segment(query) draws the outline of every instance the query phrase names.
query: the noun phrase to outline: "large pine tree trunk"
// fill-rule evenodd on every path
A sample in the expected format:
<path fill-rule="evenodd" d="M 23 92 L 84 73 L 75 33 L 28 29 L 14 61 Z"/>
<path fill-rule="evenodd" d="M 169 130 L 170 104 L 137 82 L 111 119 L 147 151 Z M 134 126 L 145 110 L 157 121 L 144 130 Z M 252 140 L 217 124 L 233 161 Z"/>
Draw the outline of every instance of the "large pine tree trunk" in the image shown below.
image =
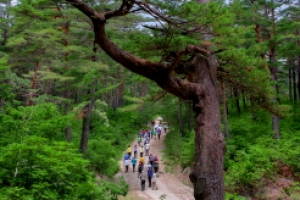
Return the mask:
<path fill-rule="evenodd" d="M 221 131 L 219 107 L 219 104 L 217 96 L 217 87 L 215 79 L 216 64 L 213 57 L 210 63 L 199 56 L 197 56 L 195 60 L 196 67 L 196 81 L 204 87 L 204 94 L 200 94 L 194 101 L 195 120 L 196 124 L 195 133 L 195 163 L 192 171 L 190 175 L 190 179 L 194 186 L 194 192 L 195 200 L 220 200 L 224 199 L 223 162 L 224 148 L 225 144 L 223 135 Z"/>

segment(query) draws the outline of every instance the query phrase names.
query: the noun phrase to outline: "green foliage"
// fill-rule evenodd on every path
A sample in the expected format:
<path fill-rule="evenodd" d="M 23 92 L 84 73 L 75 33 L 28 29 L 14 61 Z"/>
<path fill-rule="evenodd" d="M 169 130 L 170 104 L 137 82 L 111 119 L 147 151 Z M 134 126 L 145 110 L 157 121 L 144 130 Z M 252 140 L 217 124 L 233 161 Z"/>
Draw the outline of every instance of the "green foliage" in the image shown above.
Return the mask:
<path fill-rule="evenodd" d="M 179 164 L 179 160 L 182 152 L 182 148 L 183 142 L 181 136 L 179 132 L 175 130 L 173 130 L 166 135 L 165 141 L 166 149 L 164 150 L 165 154 L 169 156 L 174 163 L 175 164 Z"/>
<path fill-rule="evenodd" d="M 300 187 L 298 183 L 296 183 L 291 186 L 293 187 L 288 188 L 285 190 L 288 195 L 293 199 L 297 199 L 299 197 L 300 193 Z"/>
<path fill-rule="evenodd" d="M 0 176 L 1 184 L 1 191 L 2 199 L 15 199 L 19 197 L 19 199 L 98 199 L 94 194 L 97 187 L 94 181 L 92 174 L 88 170 L 88 161 L 83 159 L 79 153 L 69 144 L 62 142 L 54 142 L 51 146 L 48 140 L 40 137 L 33 136 L 28 138 L 22 143 L 12 143 L 1 150 L 0 162 L 1 170 Z"/>
<path fill-rule="evenodd" d="M 278 153 L 283 156 L 280 159 L 282 162 L 292 167 L 293 170 L 296 174 L 296 176 L 300 176 L 299 169 L 300 171 L 300 148 L 298 145 L 294 145 L 300 142 L 300 131 L 296 129 L 292 128 L 283 131 L 282 132 L 281 137 L 282 135 L 281 141 L 280 139 L 277 149 L 278 147 Z"/>
<path fill-rule="evenodd" d="M 56 105 L 49 103 L 45 103 L 27 107 L 21 106 L 15 108 L 11 107 L 7 107 L 3 113 L 0 113 L 1 124 L 0 130 L 2 134 L 0 136 L 2 145 L 8 144 L 12 142 L 21 142 L 25 138 L 32 135 L 35 135 L 53 140 L 64 140 L 64 136 L 63 132 L 65 127 L 69 124 L 72 119 L 71 116 L 62 116 L 58 110 L 58 108 Z"/>
<path fill-rule="evenodd" d="M 85 153 L 85 157 L 90 161 L 90 167 L 91 167 L 96 171 L 102 174 L 104 174 L 110 177 L 111 177 L 119 171 L 119 164 L 117 159 L 118 157 L 118 152 L 110 142 L 106 140 L 102 139 L 93 139 L 89 141 L 88 149 Z"/>
<path fill-rule="evenodd" d="M 192 162 L 194 162 L 195 158 L 195 148 L 194 150 L 195 142 L 195 135 L 194 131 L 190 131 L 192 132 L 187 132 L 187 138 L 184 138 L 182 139 L 183 141 L 181 153 L 181 157 L 180 162 L 183 167 L 190 167 Z"/>
<path fill-rule="evenodd" d="M 234 194 L 226 193 L 225 196 L 225 200 L 248 200 L 248 198 L 246 197 L 240 196 L 242 195 Z"/>
<path fill-rule="evenodd" d="M 12 90 L 12 85 L 8 84 L 7 83 L 9 79 L 7 76 L 7 72 L 9 71 L 10 67 L 8 66 L 7 59 L 4 55 L 3 58 L 0 51 L 0 90 L 1 98 L 5 98 L 8 102 L 14 100 L 12 99 L 16 96 L 15 95 Z"/>

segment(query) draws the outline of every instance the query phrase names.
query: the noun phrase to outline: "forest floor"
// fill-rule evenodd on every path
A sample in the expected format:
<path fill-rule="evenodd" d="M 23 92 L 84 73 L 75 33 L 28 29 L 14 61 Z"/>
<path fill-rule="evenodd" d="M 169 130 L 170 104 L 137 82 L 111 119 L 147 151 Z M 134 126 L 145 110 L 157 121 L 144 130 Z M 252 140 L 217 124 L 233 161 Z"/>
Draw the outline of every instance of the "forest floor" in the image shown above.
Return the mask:
<path fill-rule="evenodd" d="M 138 177 L 137 167 L 136 172 L 132 172 L 132 164 L 129 168 L 129 172 L 125 173 L 122 160 L 120 164 L 122 170 L 117 174 L 123 176 L 129 185 L 129 191 L 126 199 L 139 200 L 147 199 L 148 200 L 193 200 L 193 188 L 185 184 L 180 180 L 182 172 L 178 172 L 178 174 L 174 172 L 168 172 L 168 167 L 164 161 L 163 157 L 162 152 L 165 147 L 163 142 L 167 133 L 162 132 L 161 139 L 151 139 L 150 146 L 150 151 L 153 155 L 158 157 L 160 163 L 157 181 L 158 190 L 153 190 L 148 187 L 148 180 L 146 180 L 146 188 L 143 192 L 141 189 L 140 180 Z M 146 164 L 148 160 L 148 156 L 146 156 L 145 162 Z M 138 143 L 134 141 L 132 146 Z"/>

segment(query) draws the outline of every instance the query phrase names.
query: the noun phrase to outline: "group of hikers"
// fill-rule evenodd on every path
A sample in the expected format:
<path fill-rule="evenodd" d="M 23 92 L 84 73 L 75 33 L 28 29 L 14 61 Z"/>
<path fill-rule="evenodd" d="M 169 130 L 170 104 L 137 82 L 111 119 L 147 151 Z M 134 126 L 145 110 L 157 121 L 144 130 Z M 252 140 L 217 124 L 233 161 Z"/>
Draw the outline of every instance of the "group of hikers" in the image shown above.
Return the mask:
<path fill-rule="evenodd" d="M 130 164 L 131 162 L 132 167 L 132 171 L 135 172 L 136 165 L 137 167 L 138 177 L 141 183 L 141 190 L 145 190 L 146 181 L 148 178 L 149 187 L 154 190 L 158 189 L 156 184 L 157 178 L 157 173 L 159 170 L 159 162 L 158 157 L 150 153 L 150 143 L 151 139 L 160 139 L 162 132 L 162 127 L 152 122 L 151 130 L 143 129 L 138 133 L 137 140 L 137 144 L 133 146 L 129 145 L 124 156 L 123 161 L 126 173 L 128 173 Z M 146 163 L 145 157 L 149 157 L 148 158 Z"/>

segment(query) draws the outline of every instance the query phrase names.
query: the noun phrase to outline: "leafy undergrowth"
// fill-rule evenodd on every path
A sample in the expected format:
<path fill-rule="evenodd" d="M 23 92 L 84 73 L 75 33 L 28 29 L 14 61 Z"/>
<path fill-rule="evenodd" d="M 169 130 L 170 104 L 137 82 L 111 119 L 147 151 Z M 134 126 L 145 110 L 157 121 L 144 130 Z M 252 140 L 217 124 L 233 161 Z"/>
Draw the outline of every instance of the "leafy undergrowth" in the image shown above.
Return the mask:
<path fill-rule="evenodd" d="M 277 198 L 287 197 L 292 199 L 297 195 L 299 198 L 300 185 L 299 181 L 300 161 L 300 135 L 299 126 L 296 122 L 283 119 L 280 125 L 280 139 L 273 139 L 273 135 L 269 119 L 272 119 L 265 113 L 259 113 L 255 121 L 253 121 L 252 116 L 247 114 L 229 119 L 230 129 L 230 138 L 226 139 L 227 145 L 227 149 L 224 161 L 225 182 L 226 194 L 226 199 L 239 200 L 252 198 L 257 200 L 272 199 L 267 197 L 272 190 L 267 190 L 271 187 L 278 192 Z M 166 150 L 165 148 L 166 162 L 170 165 L 169 170 L 174 169 L 177 164 L 181 165 L 183 169 L 190 167 L 194 159 L 194 132 L 187 132 L 186 137 L 182 138 L 178 130 L 174 127 L 172 130 L 172 134 L 168 134 L 166 141 Z M 286 186 L 279 187 L 277 181 L 283 180 L 293 183 Z"/>

